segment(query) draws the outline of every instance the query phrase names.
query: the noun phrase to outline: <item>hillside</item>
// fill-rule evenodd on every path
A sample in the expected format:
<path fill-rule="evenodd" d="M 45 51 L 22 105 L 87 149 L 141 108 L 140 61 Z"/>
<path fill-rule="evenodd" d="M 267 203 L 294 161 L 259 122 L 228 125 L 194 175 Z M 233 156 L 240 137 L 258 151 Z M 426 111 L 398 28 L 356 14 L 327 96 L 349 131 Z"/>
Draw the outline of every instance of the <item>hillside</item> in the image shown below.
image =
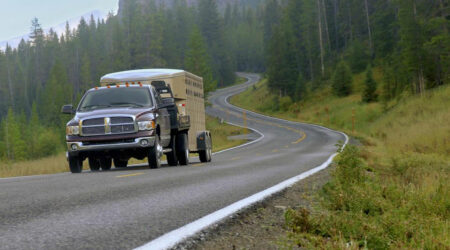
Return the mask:
<path fill-rule="evenodd" d="M 353 94 L 347 97 L 336 97 L 328 87 L 312 92 L 302 101 L 283 105 L 279 97 L 268 90 L 266 80 L 230 100 L 233 104 L 259 112 L 291 120 L 320 124 L 343 131 L 359 140 L 363 145 L 358 148 L 350 145 L 335 162 L 337 167 L 333 172 L 333 177 L 315 197 L 315 204 L 313 209 L 300 205 L 285 214 L 286 224 L 291 233 L 288 237 L 292 244 L 309 248 L 342 248 L 346 243 L 371 249 L 400 248 L 444 248 L 449 246 L 448 227 L 450 200 L 450 185 L 448 181 L 450 175 L 450 85 L 428 91 L 421 96 L 406 96 L 400 99 L 394 104 L 387 105 L 378 102 L 367 104 L 361 102 L 361 87 L 363 80 L 362 74 L 354 75 Z M 353 111 L 355 115 L 355 131 L 352 133 L 352 115 Z M 383 77 L 377 72 L 375 79 L 379 80 Z"/>

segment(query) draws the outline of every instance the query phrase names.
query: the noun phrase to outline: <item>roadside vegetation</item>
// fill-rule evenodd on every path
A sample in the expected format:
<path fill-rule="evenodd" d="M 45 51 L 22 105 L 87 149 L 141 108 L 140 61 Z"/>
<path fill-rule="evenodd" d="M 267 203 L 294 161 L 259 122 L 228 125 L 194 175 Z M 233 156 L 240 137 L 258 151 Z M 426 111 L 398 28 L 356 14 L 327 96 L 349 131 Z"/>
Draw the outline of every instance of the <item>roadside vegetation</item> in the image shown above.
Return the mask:
<path fill-rule="evenodd" d="M 353 94 L 340 98 L 333 93 L 332 86 L 316 91 L 311 91 L 304 100 L 297 102 L 287 102 L 269 90 L 265 79 L 241 94 L 231 98 L 231 103 L 258 112 L 290 120 L 319 124 L 346 132 L 349 135 L 358 138 L 363 145 L 357 148 L 351 144 L 335 159 L 336 167 L 332 180 L 316 195 L 313 210 L 305 207 L 288 210 L 285 215 L 291 244 L 312 248 L 352 248 L 367 247 L 371 249 L 398 248 L 416 248 L 441 249 L 450 246 L 449 230 L 450 210 L 450 124 L 450 85 L 427 91 L 421 95 L 408 95 L 388 103 L 379 102 L 369 103 L 362 102 L 366 73 L 354 74 L 352 84 Z M 382 81 L 382 75 L 376 67 L 373 72 L 374 81 Z M 355 127 L 353 133 L 352 118 L 354 112 Z"/>
<path fill-rule="evenodd" d="M 0 178 L 8 177 L 23 176 L 46 174 L 50 174 L 66 172 L 68 171 L 68 166 L 63 147 L 58 147 L 55 155 L 44 157 L 36 160 L 10 161 L 0 161 Z M 229 125 L 225 123 L 221 123 L 219 119 L 208 116 L 206 116 L 206 128 L 213 134 L 213 153 L 221 150 L 239 145 L 247 141 L 245 140 L 231 140 L 227 138 L 230 136 L 244 134 L 244 129 L 236 126 Z M 141 161 L 131 158 L 129 164 L 147 163 L 147 161 Z M 87 169 L 87 160 L 84 163 L 84 168 Z M 55 142 L 58 142 L 57 138 Z"/>

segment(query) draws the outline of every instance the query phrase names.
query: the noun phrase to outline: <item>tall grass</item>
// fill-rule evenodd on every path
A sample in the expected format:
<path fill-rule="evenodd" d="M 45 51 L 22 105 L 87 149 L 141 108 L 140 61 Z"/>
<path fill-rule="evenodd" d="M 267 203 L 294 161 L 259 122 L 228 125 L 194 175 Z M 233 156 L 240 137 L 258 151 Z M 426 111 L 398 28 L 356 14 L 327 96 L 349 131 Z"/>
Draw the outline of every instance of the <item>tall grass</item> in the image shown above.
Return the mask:
<path fill-rule="evenodd" d="M 290 230 L 289 237 L 299 246 L 310 248 L 358 248 L 381 249 L 392 248 L 450 249 L 450 86 L 445 86 L 428 92 L 421 96 L 406 96 L 389 104 L 375 103 L 367 104 L 361 103 L 363 73 L 354 77 L 354 94 L 344 98 L 338 98 L 332 95 L 331 89 L 326 87 L 310 93 L 305 100 L 292 104 L 287 111 L 279 111 L 273 108 L 277 99 L 268 89 L 264 81 L 231 100 L 236 105 L 291 120 L 316 123 L 344 131 L 361 139 L 363 146 L 359 148 L 349 146 L 335 159 L 336 167 L 331 180 L 317 196 L 317 202 L 312 210 L 305 208 L 290 209 L 286 214 L 286 226 Z M 374 78 L 380 82 L 381 76 L 379 71 L 375 71 Z M 355 123 L 354 133 L 352 125 L 352 115 Z"/>

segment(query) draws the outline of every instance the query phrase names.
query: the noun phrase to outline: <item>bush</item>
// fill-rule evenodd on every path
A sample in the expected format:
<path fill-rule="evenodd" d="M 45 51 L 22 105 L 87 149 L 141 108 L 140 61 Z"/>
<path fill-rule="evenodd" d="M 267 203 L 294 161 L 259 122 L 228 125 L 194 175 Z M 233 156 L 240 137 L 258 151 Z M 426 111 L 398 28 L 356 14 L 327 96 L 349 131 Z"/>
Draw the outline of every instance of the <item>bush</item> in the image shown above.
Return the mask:
<path fill-rule="evenodd" d="M 290 106 L 291 106 L 293 102 L 292 103 L 292 99 L 288 96 L 284 96 L 279 99 L 279 106 L 281 111 L 288 111 Z"/>
<path fill-rule="evenodd" d="M 44 130 L 38 135 L 37 140 L 37 145 L 35 146 L 39 147 L 39 150 L 35 153 L 37 153 L 36 157 L 43 157 L 48 156 L 54 154 L 60 150 L 61 148 L 61 142 L 58 135 L 54 133 L 49 130 Z"/>
<path fill-rule="evenodd" d="M 332 81 L 332 85 L 334 93 L 338 96 L 344 97 L 350 94 L 352 89 L 352 74 L 347 64 L 343 61 L 341 61 L 337 66 L 334 73 Z"/>

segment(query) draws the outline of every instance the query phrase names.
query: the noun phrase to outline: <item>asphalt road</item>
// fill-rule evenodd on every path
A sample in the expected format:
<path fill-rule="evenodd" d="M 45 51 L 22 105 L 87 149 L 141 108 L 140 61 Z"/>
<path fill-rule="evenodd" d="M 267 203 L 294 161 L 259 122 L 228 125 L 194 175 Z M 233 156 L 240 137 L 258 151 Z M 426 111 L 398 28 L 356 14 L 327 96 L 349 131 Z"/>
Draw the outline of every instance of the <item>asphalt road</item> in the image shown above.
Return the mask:
<path fill-rule="evenodd" d="M 81 174 L 72 174 L 68 173 L 40 176 L 0 179 L 0 249 L 129 249 L 140 246 L 168 232 L 235 202 L 315 167 L 327 160 L 330 155 L 336 152 L 336 142 L 345 140 L 343 135 L 317 126 L 283 121 L 247 112 L 247 125 L 263 134 L 263 138 L 252 144 L 213 155 L 213 162 L 206 164 L 200 164 L 197 158 L 192 159 L 193 164 L 183 167 L 170 167 L 166 165 L 156 170 L 141 166 L 131 167 L 124 170 L 115 170 L 104 172 L 94 172 L 86 171 Z M 226 98 L 245 89 L 259 79 L 259 75 L 245 74 L 249 79 L 248 83 L 220 90 L 212 94 L 210 98 L 211 106 L 207 108 L 207 113 L 219 117 L 236 124 L 243 124 L 242 111 L 226 102 Z"/>

